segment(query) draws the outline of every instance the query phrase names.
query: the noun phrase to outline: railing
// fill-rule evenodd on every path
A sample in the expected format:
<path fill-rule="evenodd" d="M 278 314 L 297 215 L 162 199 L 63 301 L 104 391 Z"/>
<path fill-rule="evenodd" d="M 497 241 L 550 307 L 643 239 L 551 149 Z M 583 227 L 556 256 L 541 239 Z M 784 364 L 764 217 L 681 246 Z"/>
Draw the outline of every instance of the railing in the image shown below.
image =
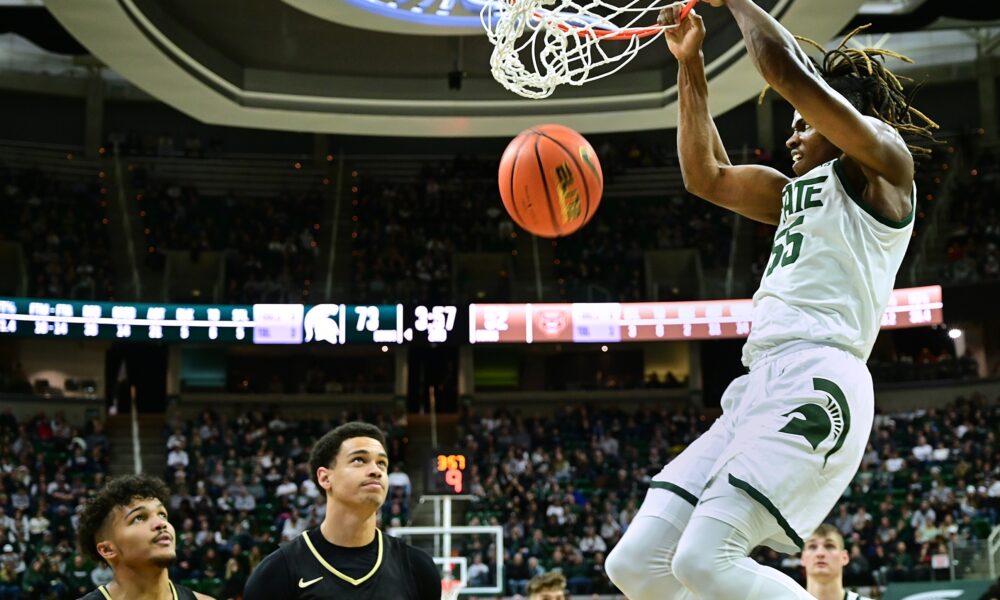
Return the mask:
<path fill-rule="evenodd" d="M 118 143 L 114 142 L 113 155 L 116 189 L 117 203 L 120 213 L 121 223 L 131 275 L 132 287 L 134 298 L 143 298 L 143 293 L 135 253 L 135 245 L 132 232 L 132 222 L 127 210 L 127 202 L 123 179 L 123 172 Z"/>
<path fill-rule="evenodd" d="M 987 557 L 989 566 L 990 580 L 996 580 L 998 576 L 998 562 L 1000 562 L 1000 526 L 995 526 L 987 540 Z"/>
<path fill-rule="evenodd" d="M 962 540 L 953 541 L 948 544 L 948 563 L 941 562 L 942 568 L 949 568 L 949 580 L 981 580 L 987 578 L 996 579 L 997 571 L 997 552 L 1000 548 L 1000 541 L 997 526 L 987 540 L 980 539 Z M 945 579 L 938 575 L 935 579 Z"/>

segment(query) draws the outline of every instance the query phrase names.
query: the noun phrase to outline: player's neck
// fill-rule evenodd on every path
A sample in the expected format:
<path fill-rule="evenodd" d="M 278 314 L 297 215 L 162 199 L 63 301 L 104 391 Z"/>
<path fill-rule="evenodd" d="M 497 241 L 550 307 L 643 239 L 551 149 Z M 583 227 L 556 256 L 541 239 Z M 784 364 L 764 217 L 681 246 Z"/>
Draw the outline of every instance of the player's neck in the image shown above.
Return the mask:
<path fill-rule="evenodd" d="M 820 581 L 814 578 L 810 578 L 807 582 L 807 592 L 818 600 L 843 600 L 845 594 L 842 581 L 838 578 L 828 581 Z"/>
<path fill-rule="evenodd" d="M 160 567 L 152 567 L 148 569 L 138 570 L 120 565 L 114 569 L 114 579 L 108 586 L 108 590 L 113 599 L 144 600 L 172 600 L 173 596 L 170 590 L 169 581 L 169 575 L 167 569 Z"/>
<path fill-rule="evenodd" d="M 376 511 L 360 511 L 355 508 L 328 502 L 326 515 L 320 527 L 321 532 L 325 539 L 335 545 L 345 547 L 360 547 L 371 543 L 375 539 L 376 521 Z"/>

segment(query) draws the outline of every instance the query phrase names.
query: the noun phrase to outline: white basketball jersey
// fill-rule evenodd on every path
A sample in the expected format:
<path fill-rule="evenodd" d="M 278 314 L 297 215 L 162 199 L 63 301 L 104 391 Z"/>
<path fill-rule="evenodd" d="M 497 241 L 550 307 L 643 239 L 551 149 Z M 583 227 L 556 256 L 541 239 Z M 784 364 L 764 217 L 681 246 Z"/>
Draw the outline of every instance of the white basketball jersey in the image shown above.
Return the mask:
<path fill-rule="evenodd" d="M 749 367 L 764 351 L 792 341 L 806 341 L 840 347 L 867 361 L 912 233 L 916 194 L 915 185 L 912 198 L 913 209 L 902 221 L 894 222 L 876 213 L 852 187 L 845 175 L 841 161 L 837 159 L 819 166 L 788 184 L 782 192 L 782 213 L 770 256 L 759 288 L 754 297 L 752 330 L 743 350 L 743 363 Z"/>

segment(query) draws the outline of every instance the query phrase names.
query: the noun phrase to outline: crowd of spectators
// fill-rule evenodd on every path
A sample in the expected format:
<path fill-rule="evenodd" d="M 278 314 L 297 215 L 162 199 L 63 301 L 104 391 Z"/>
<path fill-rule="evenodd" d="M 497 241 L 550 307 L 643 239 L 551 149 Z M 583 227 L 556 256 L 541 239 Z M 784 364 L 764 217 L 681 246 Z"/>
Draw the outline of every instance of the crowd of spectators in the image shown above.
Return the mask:
<path fill-rule="evenodd" d="M 450 161 L 424 165 L 418 176 L 412 182 L 404 183 L 381 180 L 376 176 L 359 175 L 352 201 L 352 297 L 359 302 L 401 302 L 426 303 L 450 301 L 452 295 L 453 255 L 465 252 L 513 252 L 518 233 L 503 208 L 496 183 L 496 163 L 461 155 Z"/>
<path fill-rule="evenodd" d="M 65 183 L 36 170 L 10 170 L 0 165 L 0 178 L 5 209 L 4 218 L 0 220 L 0 241 L 12 241 L 21 244 L 27 273 L 27 294 L 34 297 L 91 300 L 106 300 L 114 297 L 113 267 L 109 259 L 108 203 L 95 171 L 93 180 Z"/>
<path fill-rule="evenodd" d="M 941 380 L 975 379 L 979 377 L 978 363 L 967 353 L 957 358 L 947 350 L 937 353 L 924 346 L 915 355 L 900 353 L 894 361 L 880 360 L 873 356 L 868 360 L 868 367 L 875 383 L 888 383 Z"/>
<path fill-rule="evenodd" d="M 517 238 L 527 234 L 516 227 L 503 209 L 496 183 L 496 162 L 460 155 L 451 161 L 425 165 L 413 182 L 402 184 L 360 174 L 353 202 L 352 258 L 354 297 L 366 302 L 401 301 L 429 302 L 446 300 L 451 296 L 453 255 L 464 252 L 504 252 L 517 256 Z M 554 272 L 560 296 L 565 300 L 610 299 L 628 301 L 641 299 L 645 296 L 644 251 L 698 246 L 704 266 L 715 266 L 728 259 L 732 225 L 728 213 L 677 190 L 664 201 L 661 197 L 670 190 L 651 190 L 650 198 L 605 199 L 590 224 L 574 235 L 550 242 L 553 248 Z M 676 165 L 676 158 L 661 148 L 648 149 L 634 141 L 620 154 L 610 142 L 601 146 L 600 152 L 606 183 L 630 168 Z"/>
<path fill-rule="evenodd" d="M 274 549 L 321 522 L 325 514 L 325 497 L 312 479 L 307 463 L 312 443 L 335 426 L 360 416 L 343 413 L 338 419 L 286 419 L 276 413 L 250 412 L 227 419 L 207 410 L 191 421 L 172 420 L 166 433 L 167 465 L 165 477 L 171 488 L 170 513 L 177 532 L 177 559 L 171 574 L 174 580 L 220 599 L 236 598 L 253 568 Z M 394 474 L 380 520 L 385 527 L 409 524 L 411 485 Z M 407 440 L 404 423 L 381 413 L 360 417 L 379 426 L 386 434 L 390 463 L 401 467 L 406 456 Z"/>
<path fill-rule="evenodd" d="M 504 536 L 504 585 L 507 594 L 523 594 L 529 578 L 544 572 L 562 572 L 573 594 L 616 593 L 604 572 L 604 561 L 635 516 L 653 474 L 711 426 L 715 414 L 701 411 L 592 409 L 579 403 L 540 417 L 523 417 L 503 409 L 485 417 L 466 410 L 459 421 L 460 446 L 474 458 L 466 475 L 467 491 L 481 498 L 466 511 L 466 523 L 500 525 Z M 947 562 L 985 539 L 1000 517 L 1000 403 L 976 397 L 957 399 L 949 408 L 878 415 L 858 474 L 828 518 L 845 536 L 852 559 L 844 577 L 850 586 L 883 586 L 891 582 L 948 578 L 953 567 L 961 577 L 967 561 Z M 341 422 L 359 417 L 344 413 L 333 419 L 293 419 L 255 410 L 227 419 L 207 410 L 193 420 L 172 420 L 164 431 L 171 518 L 177 531 L 178 558 L 170 575 L 176 581 L 219 598 L 238 598 L 249 572 L 273 549 L 323 520 L 326 499 L 312 481 L 307 464 L 311 442 Z M 91 563 L 73 547 L 77 508 L 107 477 L 109 443 L 100 419 L 75 429 L 60 415 L 19 420 L 7 409 L 0 416 L 0 598 L 20 600 L 74 598 L 111 578 L 110 569 Z M 412 485 L 406 473 L 406 422 L 377 414 L 360 416 L 386 431 L 391 465 L 389 497 L 379 518 L 382 528 L 409 524 Z M 492 585 L 496 544 L 485 536 L 455 536 L 452 551 L 467 558 L 471 585 Z M 798 561 L 761 548 L 754 557 L 801 579 Z"/>
<path fill-rule="evenodd" d="M 949 233 L 946 246 L 947 262 L 944 277 L 953 283 L 972 283 L 980 281 L 995 281 L 1000 279 L 1000 148 L 987 148 L 979 152 L 969 168 L 959 179 L 949 207 L 950 218 L 953 228 Z"/>
<path fill-rule="evenodd" d="M 469 524 L 490 524 L 503 526 L 507 593 L 522 593 L 528 578 L 546 570 L 559 570 L 566 576 L 573 594 L 605 593 L 613 591 L 604 573 L 604 560 L 635 515 L 652 475 L 709 427 L 714 418 L 702 412 L 592 410 L 577 405 L 543 418 L 525 418 L 504 410 L 482 418 L 470 412 L 462 420 L 465 448 L 476 460 L 467 478 L 469 492 L 482 498 L 467 515 Z M 870 443 L 858 474 L 828 519 L 842 531 L 852 557 L 847 576 L 850 586 L 877 586 L 893 581 L 917 581 L 944 577 L 942 563 L 930 561 L 951 543 L 958 551 L 986 538 L 1000 514 L 1000 460 L 996 438 L 1000 430 L 1000 405 L 979 398 L 959 399 L 948 409 L 877 415 Z M 491 581 L 494 546 L 482 539 L 457 548 L 476 568 L 483 581 Z M 755 557 L 802 581 L 797 559 L 762 549 Z"/>
<path fill-rule="evenodd" d="M 606 301 L 636 302 L 649 299 L 645 281 L 645 253 L 649 251 L 689 248 L 698 248 L 703 268 L 711 268 L 727 264 L 732 237 L 732 213 L 679 190 L 675 190 L 664 199 L 665 190 L 649 190 L 656 196 L 630 199 L 614 198 L 605 200 L 591 223 L 575 234 L 552 242 L 555 249 L 556 275 L 561 297 L 567 301 Z"/>
<path fill-rule="evenodd" d="M 322 207 L 322 196 L 317 192 L 302 193 L 286 192 L 275 196 L 243 197 L 231 193 L 223 196 L 202 195 L 197 189 L 151 178 L 141 167 L 133 171 L 133 187 L 136 193 L 138 215 L 142 224 L 148 250 L 147 265 L 159 269 L 164 263 L 164 250 L 188 251 L 193 261 L 206 251 L 225 251 L 226 271 L 222 301 L 235 303 L 269 302 L 274 303 L 307 301 L 318 263 L 320 226 L 318 222 Z"/>
<path fill-rule="evenodd" d="M 469 524 L 498 525 L 504 527 L 505 586 L 509 594 L 523 593 L 528 580 L 543 571 L 559 570 L 566 576 L 571 594 L 610 593 L 613 589 L 604 572 L 605 559 L 635 515 L 651 478 L 668 460 L 707 429 L 712 420 L 696 412 L 641 411 L 632 413 L 614 410 L 594 412 L 581 405 L 562 409 L 544 418 L 523 418 L 503 410 L 482 418 L 473 412 L 463 415 L 460 427 L 465 451 L 476 459 L 467 476 L 469 493 L 482 498 L 467 515 Z M 491 570 L 480 575 L 486 580 L 496 580 L 492 567 L 495 547 L 472 543 L 458 549 L 472 563 L 484 562 Z"/>
<path fill-rule="evenodd" d="M 111 580 L 112 572 L 105 566 L 95 564 L 75 549 L 75 534 L 79 511 L 91 492 L 105 483 L 108 472 L 109 443 L 102 420 L 94 418 L 79 427 L 72 426 L 60 413 L 50 417 L 41 411 L 33 417 L 20 420 L 7 408 L 0 411 L 0 552 L 0 597 L 4 600 L 72 600 Z"/>

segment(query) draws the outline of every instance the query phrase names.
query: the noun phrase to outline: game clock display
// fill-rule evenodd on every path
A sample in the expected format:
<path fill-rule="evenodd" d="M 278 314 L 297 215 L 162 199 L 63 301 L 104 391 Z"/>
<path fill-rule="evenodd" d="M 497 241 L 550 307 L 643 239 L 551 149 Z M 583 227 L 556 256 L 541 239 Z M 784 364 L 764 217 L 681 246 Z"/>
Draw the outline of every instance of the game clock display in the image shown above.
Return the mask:
<path fill-rule="evenodd" d="M 312 305 L 288 304 L 220 305 L 136 304 L 17 298 L 0 298 L 0 338 L 7 336 L 46 338 L 107 339 L 123 341 L 201 343 L 291 344 L 320 343 L 335 345 L 370 343 L 388 345 L 412 342 L 440 343 L 448 341 L 459 311 L 456 306 L 429 306 L 324 304 Z"/>
<path fill-rule="evenodd" d="M 536 343 L 607 343 L 742 338 L 749 335 L 752 325 L 752 300 L 743 299 L 679 302 L 522 304 L 493 304 L 406 306 L 401 304 L 359 305 L 330 303 L 313 305 L 291 304 L 217 305 L 136 304 L 0 297 L 0 339 L 7 336 L 44 338 L 99 339 L 146 342 L 267 344 L 396 345 L 411 343 L 529 344 Z M 894 290 L 880 324 L 885 329 L 938 325 L 943 322 L 942 288 L 938 285 Z"/>
<path fill-rule="evenodd" d="M 433 450 L 430 455 L 427 462 L 425 488 L 428 494 L 451 495 L 468 494 L 466 483 L 466 472 L 471 463 L 470 457 L 465 452 L 453 452 L 442 450 Z"/>

